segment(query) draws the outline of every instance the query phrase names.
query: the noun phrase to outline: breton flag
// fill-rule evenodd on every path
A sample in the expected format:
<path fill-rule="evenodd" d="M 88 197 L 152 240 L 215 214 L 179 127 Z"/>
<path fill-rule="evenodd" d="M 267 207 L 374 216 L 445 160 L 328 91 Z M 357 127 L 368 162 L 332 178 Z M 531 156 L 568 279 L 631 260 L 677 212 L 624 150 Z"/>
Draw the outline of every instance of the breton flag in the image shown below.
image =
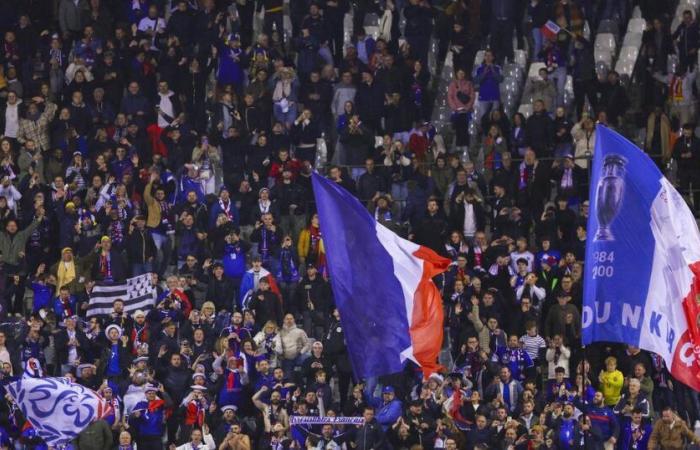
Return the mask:
<path fill-rule="evenodd" d="M 561 29 L 554 21 L 548 20 L 541 28 L 541 32 L 545 39 L 554 39 L 561 30 Z"/>
<path fill-rule="evenodd" d="M 87 317 L 99 315 L 109 315 L 112 311 L 113 304 L 115 300 L 120 299 L 124 301 L 124 312 L 130 314 L 137 310 L 149 311 L 154 305 L 157 297 L 157 292 L 156 287 L 151 284 L 151 274 L 147 273 L 136 277 L 128 278 L 125 283 L 106 285 L 95 285 L 90 294 L 89 306 L 87 312 Z"/>
<path fill-rule="evenodd" d="M 39 436 L 50 446 L 58 447 L 69 443 L 92 422 L 111 414 L 111 406 L 93 391 L 81 385 L 73 383 L 66 378 L 36 378 L 25 376 L 6 384 L 6 389 Z"/>
<path fill-rule="evenodd" d="M 443 314 L 441 296 L 431 278 L 446 270 L 450 262 L 429 249 L 401 238 L 376 221 L 362 204 L 338 184 L 313 173 L 312 182 L 325 244 L 331 283 L 336 304 L 339 310 L 354 371 L 361 378 L 400 372 L 406 359 L 411 360 L 422 367 L 425 376 L 435 371 L 443 337 Z"/>
<path fill-rule="evenodd" d="M 682 197 L 647 155 L 620 135 L 599 124 L 597 128 L 590 192 L 590 209 L 584 281 L 584 302 L 582 318 L 583 342 L 608 341 L 627 343 L 658 354 L 664 359 L 673 376 L 692 388 L 700 391 L 700 235 L 696 220 Z"/>

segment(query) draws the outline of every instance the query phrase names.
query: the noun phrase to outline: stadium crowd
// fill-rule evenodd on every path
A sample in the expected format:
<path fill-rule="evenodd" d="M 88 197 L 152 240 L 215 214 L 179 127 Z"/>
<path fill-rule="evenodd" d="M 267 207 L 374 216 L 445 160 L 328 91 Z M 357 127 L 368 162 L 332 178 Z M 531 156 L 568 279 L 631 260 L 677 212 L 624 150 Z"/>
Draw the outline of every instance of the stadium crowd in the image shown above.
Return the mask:
<path fill-rule="evenodd" d="M 403 450 L 682 449 L 698 442 L 699 394 L 672 379 L 660 356 L 622 344 L 581 345 L 582 279 L 587 235 L 589 160 L 594 148 L 596 122 L 631 135 L 643 129 L 643 147 L 674 179 L 696 212 L 700 209 L 700 141 L 695 133 L 697 97 L 696 77 L 700 30 L 692 4 L 672 29 L 676 0 L 70 0 L 0 0 L 0 349 L 1 377 L 65 376 L 100 393 L 113 407 L 111 414 L 89 426 L 72 445 L 77 450 L 231 449 Z M 366 380 L 354 378 L 329 280 L 323 236 L 334 231 L 319 228 L 310 179 L 316 169 L 362 200 L 376 220 L 403 236 L 452 259 L 450 269 L 435 280 L 443 294 L 445 315 L 444 370 L 426 377 L 410 362 L 404 372 Z M 616 21 L 623 29 L 636 6 L 647 24 L 633 79 L 624 79 L 609 67 L 597 71 L 592 37 L 601 21 Z M 545 63 L 524 94 L 534 99 L 532 115 L 504 114 L 499 84 L 516 48 L 528 51 L 528 61 Z M 154 307 L 133 310 L 129 296 L 113 301 L 109 314 L 91 314 L 90 293 L 98 286 L 122 285 L 139 275 L 158 290 Z M 48 448 L 8 395 L 0 400 L 0 449 Z M 452 125 L 442 134 L 431 123 L 438 74 L 449 51 L 455 68 L 446 93 Z M 361 424 L 296 424 L 296 416 L 362 417 Z M 377 33 L 368 34 L 363 26 L 369 16 L 381 18 Z M 573 81 L 574 103 L 565 101 L 567 75 Z M 473 65 L 478 50 L 484 50 L 483 61 Z"/>

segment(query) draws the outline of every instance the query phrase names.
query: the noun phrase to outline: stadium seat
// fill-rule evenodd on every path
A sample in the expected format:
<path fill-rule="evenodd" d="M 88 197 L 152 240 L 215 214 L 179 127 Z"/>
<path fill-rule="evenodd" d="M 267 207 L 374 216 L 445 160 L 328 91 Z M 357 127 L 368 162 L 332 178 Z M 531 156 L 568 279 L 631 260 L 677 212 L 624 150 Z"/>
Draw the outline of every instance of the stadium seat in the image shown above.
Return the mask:
<path fill-rule="evenodd" d="M 599 49 L 614 51 L 616 44 L 616 38 L 614 34 L 606 32 L 602 32 L 597 34 L 594 45 L 596 49 L 601 48 Z"/>
<path fill-rule="evenodd" d="M 533 113 L 533 106 L 530 102 L 526 104 L 521 104 L 518 110 L 518 112 L 522 114 L 527 118 Z"/>
<path fill-rule="evenodd" d="M 629 21 L 627 29 L 627 33 L 643 33 L 646 27 L 646 21 L 642 18 L 634 18 Z"/>
<path fill-rule="evenodd" d="M 547 66 L 543 63 L 539 62 L 533 62 L 530 66 L 528 73 L 528 78 L 533 78 L 537 77 L 541 68 L 545 68 Z"/>
<path fill-rule="evenodd" d="M 642 33 L 636 33 L 628 32 L 625 36 L 624 40 L 623 41 L 623 47 L 628 46 L 633 46 L 637 48 L 640 48 L 642 43 Z"/>

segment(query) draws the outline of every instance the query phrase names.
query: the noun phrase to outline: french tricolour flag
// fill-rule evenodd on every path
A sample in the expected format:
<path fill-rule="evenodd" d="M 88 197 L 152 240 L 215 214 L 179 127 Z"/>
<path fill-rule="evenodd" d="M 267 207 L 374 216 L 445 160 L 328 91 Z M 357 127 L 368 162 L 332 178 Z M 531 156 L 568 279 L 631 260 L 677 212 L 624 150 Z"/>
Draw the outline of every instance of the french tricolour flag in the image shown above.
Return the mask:
<path fill-rule="evenodd" d="M 557 35 L 561 29 L 554 21 L 548 20 L 541 28 L 541 32 L 546 39 L 554 39 Z"/>
<path fill-rule="evenodd" d="M 343 326 L 350 356 L 356 376 L 363 378 L 400 372 L 406 360 L 410 360 L 421 366 L 426 375 L 436 370 L 443 337 L 443 314 L 441 296 L 431 278 L 447 269 L 450 261 L 437 255 L 434 251 L 401 238 L 376 221 L 359 201 L 337 183 L 314 174 L 312 180 L 321 225 L 323 232 L 332 288 Z"/>
<path fill-rule="evenodd" d="M 598 125 L 596 132 L 596 143 L 593 162 L 584 279 L 584 299 L 582 319 L 583 342 L 610 341 L 625 343 L 659 354 L 665 361 L 673 377 L 700 392 L 700 233 L 695 218 L 682 197 L 647 155 L 625 138 L 605 127 Z"/>

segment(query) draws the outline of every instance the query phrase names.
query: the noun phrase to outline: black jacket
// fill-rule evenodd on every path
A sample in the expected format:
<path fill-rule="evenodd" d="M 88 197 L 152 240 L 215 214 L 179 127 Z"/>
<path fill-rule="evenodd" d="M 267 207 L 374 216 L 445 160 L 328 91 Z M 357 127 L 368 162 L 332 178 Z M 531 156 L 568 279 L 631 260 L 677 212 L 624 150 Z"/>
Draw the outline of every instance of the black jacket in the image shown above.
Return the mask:
<path fill-rule="evenodd" d="M 448 230 L 448 222 L 443 213 L 438 212 L 432 216 L 426 211 L 424 216 L 416 225 L 413 231 L 414 236 L 414 240 L 417 244 L 426 246 L 439 254 L 445 255 L 444 239 Z"/>
<path fill-rule="evenodd" d="M 554 122 L 545 111 L 540 113 L 535 113 L 528 118 L 525 127 L 527 143 L 532 147 L 536 154 L 542 156 L 549 150 L 552 144 L 554 136 Z"/>
<path fill-rule="evenodd" d="M 146 262 L 151 258 L 155 258 L 157 251 L 154 241 L 149 230 L 145 229 L 142 231 L 135 229 L 129 233 L 126 239 L 126 250 L 131 264 L 142 264 Z"/>
<path fill-rule="evenodd" d="M 272 321 L 279 325 L 282 323 L 282 307 L 281 302 L 278 296 L 270 290 L 266 291 L 259 290 L 253 294 L 249 307 L 254 313 L 256 318 L 256 322 L 262 325 L 269 321 Z"/>
<path fill-rule="evenodd" d="M 235 295 L 235 288 L 233 282 L 230 278 L 223 276 L 221 280 L 216 279 L 212 275 L 209 279 L 207 286 L 206 299 L 214 302 L 217 311 L 225 310 L 232 311 L 237 303 L 234 301 Z"/>
<path fill-rule="evenodd" d="M 162 358 L 158 360 L 157 371 L 157 378 L 162 381 L 164 387 L 167 393 L 172 397 L 174 404 L 179 405 L 189 389 L 188 388 L 191 383 L 191 371 L 186 367 L 184 362 L 177 368 L 169 364 L 167 366 L 162 364 L 163 360 Z"/>
<path fill-rule="evenodd" d="M 329 330 L 323 343 L 325 352 L 335 367 L 335 371 L 341 373 L 348 374 L 352 372 L 352 367 L 350 363 L 346 345 L 344 333 L 341 322 L 334 320 L 330 325 Z"/>
<path fill-rule="evenodd" d="M 355 445 L 353 447 L 357 450 L 376 450 L 384 448 L 386 443 L 384 433 L 381 427 L 377 422 L 375 418 L 372 422 L 364 424 L 355 431 L 354 440 Z"/>
<path fill-rule="evenodd" d="M 68 362 L 69 349 L 68 345 L 69 339 L 67 329 L 63 329 L 54 335 L 54 339 L 56 351 L 57 360 L 59 364 L 67 364 Z M 90 344 L 87 338 L 83 332 L 77 329 L 75 331 L 75 337 L 78 343 L 77 351 L 80 358 L 84 363 L 84 356 L 83 348 L 87 348 Z"/>
<path fill-rule="evenodd" d="M 300 311 L 305 311 L 309 310 L 308 301 L 310 300 L 313 305 L 314 322 L 319 322 L 318 325 L 325 325 L 329 317 L 333 310 L 334 306 L 332 295 L 329 283 L 317 274 L 314 280 L 310 280 L 307 275 L 300 281 L 298 289 L 298 300 L 297 305 Z"/>
<path fill-rule="evenodd" d="M 274 186 L 271 192 L 271 197 L 276 203 L 281 215 L 303 215 L 305 212 L 306 201 L 305 203 L 304 189 L 296 183 L 294 182 L 287 184 L 281 182 Z M 293 204 L 298 206 L 293 211 L 288 207 Z M 288 232 L 292 230 L 284 230 Z"/>
<path fill-rule="evenodd" d="M 465 212 L 465 206 L 463 201 L 455 204 L 452 209 L 451 220 L 453 228 L 459 230 L 463 230 L 464 226 Z M 476 231 L 484 231 L 486 214 L 483 206 L 481 202 L 474 202 L 473 207 L 476 225 Z"/>

